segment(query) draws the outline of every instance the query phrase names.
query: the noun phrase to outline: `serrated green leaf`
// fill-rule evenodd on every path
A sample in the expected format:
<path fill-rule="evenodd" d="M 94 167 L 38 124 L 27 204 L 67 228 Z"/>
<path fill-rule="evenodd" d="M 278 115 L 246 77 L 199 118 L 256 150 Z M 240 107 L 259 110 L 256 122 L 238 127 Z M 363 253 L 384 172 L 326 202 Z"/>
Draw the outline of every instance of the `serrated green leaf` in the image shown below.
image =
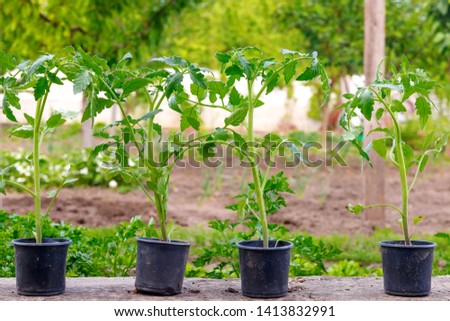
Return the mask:
<path fill-rule="evenodd" d="M 33 127 L 29 125 L 24 125 L 13 128 L 9 133 L 11 137 L 12 136 L 13 136 L 21 138 L 25 138 L 25 139 L 34 137 L 33 136 Z"/>
<path fill-rule="evenodd" d="M 305 71 L 295 79 L 298 81 L 307 81 L 311 80 L 315 78 L 319 75 L 319 69 L 316 67 L 307 67 Z"/>
<path fill-rule="evenodd" d="M 406 112 L 407 110 L 404 105 L 403 105 L 401 101 L 397 100 L 393 100 L 392 102 L 391 109 L 392 112 Z"/>
<path fill-rule="evenodd" d="M 378 155 L 384 159 L 386 158 L 387 150 L 386 144 L 386 140 L 384 138 L 380 138 L 372 141 L 372 147 Z"/>
<path fill-rule="evenodd" d="M 229 137 L 229 132 L 221 128 L 216 128 L 215 132 L 214 133 L 214 139 L 216 140 L 223 141 L 227 141 Z"/>
<path fill-rule="evenodd" d="M 5 97 L 10 105 L 17 109 L 21 109 L 20 101 L 19 98 L 16 93 L 8 90 L 5 90 Z"/>
<path fill-rule="evenodd" d="M 244 107 L 240 108 L 239 108 L 236 110 L 229 116 L 225 118 L 225 125 L 227 126 L 231 125 L 233 126 L 237 126 L 241 124 L 245 119 L 247 115 L 248 109 Z"/>
<path fill-rule="evenodd" d="M 54 57 L 54 55 L 50 54 L 46 54 L 41 56 L 33 62 L 30 66 L 27 71 L 27 75 L 30 76 L 34 74 L 45 61 L 52 60 Z"/>
<path fill-rule="evenodd" d="M 123 88 L 122 97 L 126 97 L 131 93 L 138 90 L 139 89 L 143 88 L 149 84 L 149 79 L 143 78 L 134 78 L 136 79 L 131 79 L 127 81 L 123 84 Z"/>
<path fill-rule="evenodd" d="M 45 94 L 48 89 L 48 81 L 46 77 L 43 77 L 39 78 L 34 89 L 34 97 L 37 102 L 41 97 L 45 95 Z"/>
<path fill-rule="evenodd" d="M 241 96 L 238 91 L 237 91 L 235 87 L 233 87 L 230 93 L 229 100 L 230 104 L 233 106 L 239 106 L 241 102 Z"/>
<path fill-rule="evenodd" d="M 222 99 L 225 97 L 228 91 L 228 89 L 224 83 L 220 81 L 210 81 L 208 84 L 208 88 L 212 94 L 217 95 Z"/>
<path fill-rule="evenodd" d="M 122 65 L 124 65 L 130 60 L 134 57 L 133 56 L 130 52 L 128 52 L 119 60 L 118 65 L 124 66 Z"/>
<path fill-rule="evenodd" d="M 183 80 L 183 74 L 179 72 L 177 72 L 167 77 L 166 84 L 166 89 L 165 94 L 168 99 L 177 88 L 179 85 L 180 87 Z"/>
<path fill-rule="evenodd" d="M 0 68 L 10 70 L 14 68 L 16 63 L 15 62 L 15 58 L 3 51 L 0 51 Z"/>
<path fill-rule="evenodd" d="M 201 73 L 199 68 L 195 67 L 193 66 L 195 65 L 190 65 L 189 68 L 189 74 L 191 79 L 193 83 L 204 89 L 208 88 L 207 87 L 205 79 L 205 76 Z"/>
<path fill-rule="evenodd" d="M 372 91 L 366 88 L 362 91 L 358 97 L 359 98 L 359 102 L 358 107 L 360 108 L 361 112 L 367 120 L 371 119 L 374 108 L 374 100 Z"/>
<path fill-rule="evenodd" d="M 206 90 L 194 83 L 193 82 L 190 86 L 190 90 L 193 95 L 197 97 L 199 102 L 203 101 L 206 97 Z"/>
<path fill-rule="evenodd" d="M 3 113 L 9 120 L 13 122 L 17 122 L 17 119 L 16 119 L 8 101 L 5 94 L 5 96 L 3 98 L 2 107 Z"/>
<path fill-rule="evenodd" d="M 296 72 L 297 62 L 295 61 L 289 61 L 285 66 L 283 72 L 284 79 L 286 84 L 288 84 Z"/>
<path fill-rule="evenodd" d="M 160 57 L 151 59 L 151 62 L 161 62 L 166 64 L 172 67 L 187 67 L 189 66 L 188 62 L 180 57 L 176 56 L 172 57 Z"/>
<path fill-rule="evenodd" d="M 415 105 L 416 107 L 416 113 L 419 117 L 421 128 L 424 128 L 428 120 L 428 119 L 431 114 L 431 105 L 424 97 L 420 96 L 416 99 Z"/>
<path fill-rule="evenodd" d="M 275 73 L 272 71 L 271 70 L 270 76 L 267 76 L 271 78 L 270 79 L 267 85 L 266 91 L 266 95 L 273 91 L 273 90 L 276 86 L 278 84 L 279 76 L 280 78 L 279 73 Z"/>
<path fill-rule="evenodd" d="M 92 77 L 91 76 L 87 70 L 82 70 L 81 72 L 77 74 L 73 82 L 73 91 L 75 95 L 79 93 L 83 93 L 92 81 Z"/>
<path fill-rule="evenodd" d="M 65 121 L 65 119 L 63 119 L 61 113 L 56 113 L 52 115 L 51 115 L 48 120 L 47 119 L 46 126 L 49 128 L 54 128 L 59 126 L 66 122 Z"/>
<path fill-rule="evenodd" d="M 200 121 L 198 115 L 197 108 L 195 107 L 190 107 L 182 110 L 182 114 L 180 122 L 180 127 L 182 132 L 183 131 L 189 127 L 191 127 L 195 129 L 195 130 L 199 130 L 200 125 Z"/>
<path fill-rule="evenodd" d="M 225 53 L 217 52 L 216 52 L 215 56 L 217 60 L 223 64 L 224 64 L 228 63 L 231 58 L 231 56 Z"/>

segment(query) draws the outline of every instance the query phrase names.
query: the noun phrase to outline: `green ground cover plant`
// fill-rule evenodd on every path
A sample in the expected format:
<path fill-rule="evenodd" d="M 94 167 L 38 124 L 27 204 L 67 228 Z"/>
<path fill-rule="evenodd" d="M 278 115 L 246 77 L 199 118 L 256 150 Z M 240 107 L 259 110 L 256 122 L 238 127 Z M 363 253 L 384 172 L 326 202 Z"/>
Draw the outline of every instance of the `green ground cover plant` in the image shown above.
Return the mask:
<path fill-rule="evenodd" d="M 145 223 L 139 216 L 113 227 L 103 228 L 87 228 L 65 223 L 54 223 L 47 216 L 43 221 L 43 232 L 50 237 L 66 237 L 73 241 L 68 253 L 67 276 L 132 276 L 135 264 L 136 250 L 135 236 L 154 237 L 157 230 L 153 222 Z M 376 241 L 397 235 L 390 230 L 384 229 L 375 231 L 371 236 L 355 235 L 350 236 L 341 234 L 321 237 L 316 237 L 302 233 L 279 230 L 280 236 L 295 243 L 291 265 L 291 276 L 314 275 L 356 276 L 379 275 L 380 256 Z M 194 245 L 190 255 L 190 262 L 186 270 L 186 276 L 225 278 L 238 276 L 230 265 L 238 259 L 237 247 L 231 245 L 234 238 L 241 237 L 241 232 L 232 230 L 227 226 L 216 225 L 214 230 L 201 227 L 176 227 L 173 233 L 177 238 L 189 240 Z M 2 259 L 0 266 L 0 277 L 14 277 L 15 273 L 13 246 L 8 243 L 11 239 L 32 237 L 31 229 L 34 224 L 34 213 L 22 216 L 7 213 L 0 209 L 0 255 Z M 450 270 L 450 230 L 434 235 L 423 235 L 438 244 L 433 266 L 433 275 L 448 275 Z"/>

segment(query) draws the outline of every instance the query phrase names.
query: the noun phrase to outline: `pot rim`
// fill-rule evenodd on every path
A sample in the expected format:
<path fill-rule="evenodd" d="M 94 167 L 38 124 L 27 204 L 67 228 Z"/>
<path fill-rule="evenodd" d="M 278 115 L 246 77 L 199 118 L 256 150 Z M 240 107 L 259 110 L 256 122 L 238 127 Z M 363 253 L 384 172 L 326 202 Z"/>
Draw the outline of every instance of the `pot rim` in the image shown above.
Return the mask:
<path fill-rule="evenodd" d="M 419 249 L 428 248 L 433 248 L 437 246 L 437 244 L 433 242 L 429 241 L 421 240 L 411 240 L 412 245 L 408 245 L 404 244 L 404 240 L 388 240 L 384 241 L 381 241 L 377 243 L 382 247 L 396 248 L 415 249 L 421 248 Z"/>
<path fill-rule="evenodd" d="M 16 239 L 10 242 L 15 246 L 34 247 L 45 247 L 60 246 L 64 246 L 68 245 L 72 243 L 72 240 L 67 238 L 44 238 L 42 239 L 43 243 L 36 243 L 36 242 L 35 238 L 23 238 L 19 239 Z"/>
<path fill-rule="evenodd" d="M 242 240 L 244 241 L 240 241 L 236 244 L 238 248 L 243 249 L 255 251 L 276 251 L 285 250 L 289 249 L 293 247 L 293 243 L 288 241 L 281 240 L 275 241 L 276 240 L 271 240 L 270 239 L 269 244 L 274 242 L 284 243 L 285 245 L 274 247 L 270 247 L 266 248 L 262 247 L 262 242 L 264 241 L 260 240 Z M 253 243 L 256 242 L 260 244 L 261 246 L 253 246 L 247 245 L 244 243 Z"/>
<path fill-rule="evenodd" d="M 168 241 L 164 241 L 157 238 L 156 238 L 136 237 L 135 239 L 139 242 L 154 244 L 159 244 L 175 246 L 182 246 L 189 247 L 191 244 L 189 242 L 185 241 L 174 240 Z"/>

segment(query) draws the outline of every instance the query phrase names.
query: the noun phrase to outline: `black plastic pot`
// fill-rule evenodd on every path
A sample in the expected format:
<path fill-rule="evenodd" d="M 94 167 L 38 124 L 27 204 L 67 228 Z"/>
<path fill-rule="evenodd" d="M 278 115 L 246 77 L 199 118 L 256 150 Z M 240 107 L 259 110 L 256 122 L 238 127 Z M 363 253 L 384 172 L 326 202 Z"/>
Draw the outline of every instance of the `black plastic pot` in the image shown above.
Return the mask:
<path fill-rule="evenodd" d="M 68 247 L 72 241 L 68 239 L 52 238 L 44 238 L 41 243 L 37 243 L 33 237 L 29 239 L 17 239 L 13 241 L 15 252 L 16 278 L 16 286 L 18 294 L 32 296 L 50 296 L 64 293 L 65 289 L 66 267 L 66 262 Z"/>
<path fill-rule="evenodd" d="M 288 284 L 290 261 L 290 250 L 293 245 L 291 242 L 283 241 L 269 241 L 269 248 L 263 248 L 263 241 L 242 241 L 237 244 L 239 249 L 240 261 L 241 285 L 243 295 L 256 298 L 271 298 L 282 297 L 286 295 L 288 290 Z"/>
<path fill-rule="evenodd" d="M 184 278 L 185 269 L 189 251 L 190 243 L 179 241 L 163 241 L 151 238 L 137 238 L 138 245 L 137 250 L 136 275 L 135 286 L 138 291 L 145 293 L 160 295 L 174 295 L 181 292 Z"/>
<path fill-rule="evenodd" d="M 435 243 L 426 241 L 411 241 L 412 245 L 405 245 L 404 241 L 383 241 L 379 243 L 381 247 L 384 285 L 385 293 L 392 295 L 403 296 L 425 296 L 430 293 L 431 287 L 432 266 Z"/>

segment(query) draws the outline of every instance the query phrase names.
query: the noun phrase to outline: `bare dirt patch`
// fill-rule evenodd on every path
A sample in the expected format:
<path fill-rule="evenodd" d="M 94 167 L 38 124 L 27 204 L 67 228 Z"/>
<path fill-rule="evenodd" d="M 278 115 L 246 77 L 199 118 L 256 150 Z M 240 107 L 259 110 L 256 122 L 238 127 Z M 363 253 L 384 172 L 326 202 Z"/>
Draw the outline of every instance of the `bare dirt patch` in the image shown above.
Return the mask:
<path fill-rule="evenodd" d="M 334 233 L 355 233 L 370 234 L 375 225 L 379 227 L 388 227 L 398 231 L 398 216 L 393 210 L 387 210 L 385 222 L 375 222 L 365 221 L 364 216 L 356 217 L 346 212 L 345 206 L 349 203 L 357 203 L 362 201 L 362 177 L 358 163 L 348 167 L 320 168 L 321 169 L 297 168 L 285 170 L 298 195 L 286 195 L 287 206 L 271 217 L 269 221 L 286 224 L 290 229 L 304 231 L 317 235 L 324 235 Z M 249 173 L 243 175 L 242 168 L 224 169 L 222 174 L 218 176 L 219 171 L 215 169 L 176 168 L 172 176 L 169 205 L 169 217 L 182 226 L 206 225 L 207 221 L 217 218 L 232 218 L 234 213 L 224 208 L 233 202 L 233 198 L 238 192 L 243 180 Z M 121 194 L 117 190 L 96 188 L 66 189 L 62 191 L 51 215 L 54 220 L 70 222 L 80 225 L 93 227 L 113 225 L 128 220 L 132 217 L 141 214 L 145 220 L 156 214 L 153 207 L 139 190 Z M 425 233 L 433 233 L 450 230 L 450 164 L 432 165 L 419 180 L 411 195 L 410 208 L 412 216 L 424 215 L 419 231 Z M 33 210 L 33 202 L 27 194 L 11 193 L 1 199 L 2 207 L 7 211 L 21 214 Z M 399 204 L 401 198 L 399 180 L 393 167 L 386 170 L 386 197 L 388 202 Z M 207 182 L 213 187 L 205 188 Z"/>

